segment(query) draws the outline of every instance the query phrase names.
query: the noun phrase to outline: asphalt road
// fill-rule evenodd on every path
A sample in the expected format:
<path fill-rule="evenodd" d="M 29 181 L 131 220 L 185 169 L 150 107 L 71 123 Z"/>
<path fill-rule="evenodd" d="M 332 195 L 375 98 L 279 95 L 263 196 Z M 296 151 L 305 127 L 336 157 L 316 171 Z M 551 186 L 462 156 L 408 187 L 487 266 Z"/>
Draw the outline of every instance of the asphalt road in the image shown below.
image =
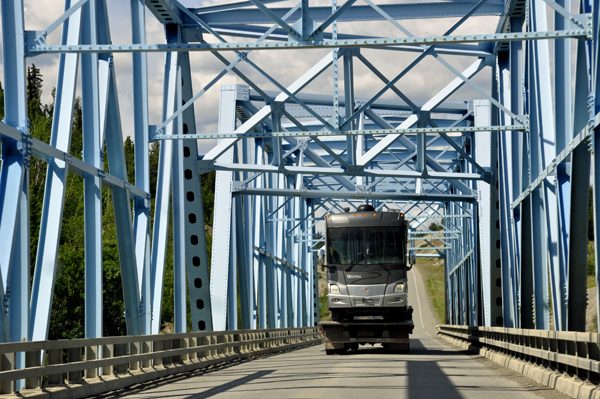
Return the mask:
<path fill-rule="evenodd" d="M 417 270 L 410 274 L 410 297 L 414 310 L 413 317 L 415 328 L 411 341 L 411 350 L 409 354 L 397 354 L 378 347 L 361 347 L 357 352 L 351 351 L 344 355 L 326 356 L 323 344 L 300 350 L 185 375 L 175 376 L 110 394 L 101 395 L 102 398 L 123 397 L 131 399 L 170 398 L 193 399 L 220 398 L 292 398 L 365 399 L 388 398 L 534 398 L 563 398 L 567 397 L 480 357 L 447 344 L 436 337 L 435 328 L 436 322 L 426 296 L 425 288 Z"/>

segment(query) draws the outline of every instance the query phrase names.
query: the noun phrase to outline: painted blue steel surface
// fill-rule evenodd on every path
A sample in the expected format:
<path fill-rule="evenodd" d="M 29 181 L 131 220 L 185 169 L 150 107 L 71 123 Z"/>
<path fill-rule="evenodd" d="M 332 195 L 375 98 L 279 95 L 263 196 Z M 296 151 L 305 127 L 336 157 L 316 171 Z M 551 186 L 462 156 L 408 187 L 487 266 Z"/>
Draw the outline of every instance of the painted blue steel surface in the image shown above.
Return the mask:
<path fill-rule="evenodd" d="M 159 333 L 162 327 L 161 320 L 164 274 L 167 240 L 173 161 L 173 142 L 163 141 L 160 148 L 154 221 L 152 241 L 151 274 L 152 308 L 152 326 L 151 330 L 153 334 Z M 165 66 L 163 88 L 163 118 L 166 119 L 173 114 L 175 105 L 178 77 L 178 66 L 179 56 L 176 52 L 165 57 Z M 179 36 L 177 27 L 170 26 L 166 31 L 167 42 L 177 43 Z M 166 134 L 173 134 L 175 127 L 175 121 L 166 126 Z"/>
<path fill-rule="evenodd" d="M 84 177 L 86 337 L 102 336 L 102 185 L 112 188 L 128 334 L 158 333 L 162 326 L 163 287 L 169 225 L 174 223 L 175 331 L 186 331 L 189 311 L 193 330 L 255 329 L 313 325 L 319 320 L 318 251 L 323 242 L 323 216 L 368 202 L 381 211 L 399 211 L 411 216 L 411 245 L 419 254 L 444 260 L 447 319 L 449 323 L 548 329 L 552 321 L 557 330 L 585 330 L 585 293 L 589 175 L 593 173 L 592 204 L 599 205 L 600 163 L 596 155 L 600 106 L 597 79 L 600 45 L 598 1 L 582 1 L 580 13 L 571 15 L 572 1 L 457 1 L 445 3 L 377 4 L 372 1 L 314 6 L 303 0 L 281 6 L 258 0 L 188 9 L 175 2 L 130 0 L 132 43 L 111 44 L 108 5 L 104 0 L 89 0 L 82 5 L 65 2 L 65 13 L 46 29 L 25 30 L 22 1 L 1 2 L 5 109 L 1 140 L 0 203 L 0 277 L 4 310 L 0 318 L 0 342 L 47 338 L 58 253 L 65 184 L 69 171 Z M 30 138 L 26 99 L 26 57 L 60 52 L 52 132 L 49 145 Z M 162 118 L 156 126 L 149 126 L 147 52 L 165 52 Z M 29 231 L 29 162 L 32 155 L 48 162 L 40 231 Z M 133 116 L 120 112 L 113 53 L 132 52 Z M 286 51 L 286 46 L 301 55 L 330 48 L 316 63 L 300 68 L 289 61 L 285 80 L 270 72 L 286 55 L 273 52 L 269 66 L 253 55 L 263 50 Z M 83 163 L 68 156 L 80 57 L 84 134 Z M 210 278 L 200 175 L 215 171 L 216 179 Z M 190 51 L 205 51 L 199 56 L 216 58 L 226 65 L 201 88 L 192 88 L 198 66 Z M 217 135 L 199 124 L 211 116 L 200 104 L 226 75 L 233 84 L 221 85 Z M 135 188 L 126 178 L 122 125 L 125 118 L 132 120 L 135 143 Z M 425 70 L 450 72 L 450 78 L 431 79 L 431 97 L 413 99 L 410 75 Z M 453 18 L 450 29 L 420 38 L 405 26 L 405 20 L 425 20 Z M 154 215 L 151 210 L 149 140 L 161 141 Z M 165 26 L 166 44 L 146 44 L 146 8 Z M 395 56 L 395 51 L 418 52 L 404 68 L 380 68 L 381 58 Z M 498 18 L 496 31 L 456 33 L 476 25 L 473 18 L 482 15 Z M 29 285 L 31 235 L 39 236 L 33 283 Z M 369 20 L 395 30 L 388 38 L 363 28 Z M 198 156 L 197 139 L 219 139 L 203 156 Z M 364 90 L 361 71 L 368 71 L 379 85 Z M 63 24 L 59 43 L 50 43 L 49 33 Z M 427 230 L 431 220 L 443 225 L 441 233 Z M 320 95 L 309 93 L 316 84 L 323 85 Z M 342 32 L 340 23 L 352 25 L 352 33 Z M 461 99 L 469 91 L 482 100 Z M 598 217 L 594 217 L 596 236 L 600 235 Z M 594 242 L 598 260 L 600 245 Z"/>
<path fill-rule="evenodd" d="M 134 133 L 135 147 L 135 185 L 145 192 L 150 192 L 148 141 L 148 90 L 147 57 L 145 53 L 132 54 L 133 78 Z M 139 290 L 142 309 L 142 328 L 144 334 L 151 334 L 151 283 L 150 262 L 151 258 L 150 241 L 150 204 L 147 198 L 135 198 L 134 203 L 134 233 Z M 145 44 L 145 8 L 143 0 L 131 0 L 131 20 L 132 44 Z"/>
<path fill-rule="evenodd" d="M 58 258 L 61 225 L 68 170 L 68 164 L 63 161 L 53 158 L 49 160 L 46 176 L 45 192 L 39 236 L 34 277 L 32 286 L 31 309 L 31 329 L 29 337 L 33 340 L 43 340 L 47 339 L 56 270 Z M 70 149 L 76 84 L 78 73 L 79 55 L 60 55 L 53 121 L 50 143 L 53 147 L 68 153 Z M 78 44 L 80 40 L 81 9 L 63 24 L 61 43 L 66 44 Z M 70 7 L 70 2 L 65 2 L 65 8 Z"/>

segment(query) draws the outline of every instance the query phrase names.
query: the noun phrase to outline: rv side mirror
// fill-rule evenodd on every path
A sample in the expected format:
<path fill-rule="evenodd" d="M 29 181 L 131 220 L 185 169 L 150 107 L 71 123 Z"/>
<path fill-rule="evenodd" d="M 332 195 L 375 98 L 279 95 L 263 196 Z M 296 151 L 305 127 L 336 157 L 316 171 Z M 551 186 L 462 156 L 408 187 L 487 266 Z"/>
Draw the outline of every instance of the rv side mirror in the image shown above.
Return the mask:
<path fill-rule="evenodd" d="M 409 253 L 409 262 L 411 266 L 415 264 L 416 264 L 416 254 L 415 250 L 410 250 Z"/>

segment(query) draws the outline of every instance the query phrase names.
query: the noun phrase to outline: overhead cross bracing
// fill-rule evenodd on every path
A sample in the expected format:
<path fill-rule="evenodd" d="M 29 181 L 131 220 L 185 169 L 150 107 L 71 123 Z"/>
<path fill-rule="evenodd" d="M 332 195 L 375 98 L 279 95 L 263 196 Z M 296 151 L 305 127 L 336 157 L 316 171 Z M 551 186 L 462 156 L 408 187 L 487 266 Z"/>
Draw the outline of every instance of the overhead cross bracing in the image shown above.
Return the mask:
<path fill-rule="evenodd" d="M 1 286 L 6 312 L 0 319 L 0 341 L 43 340 L 47 339 L 60 241 L 66 177 L 70 171 L 84 177 L 86 298 L 86 337 L 102 335 L 102 211 L 99 195 L 104 185 L 112 188 L 127 325 L 129 335 L 159 332 L 169 225 L 173 227 L 175 277 L 175 331 L 185 331 L 189 304 L 193 330 L 204 330 L 312 325 L 318 320 L 317 253 L 323 239 L 321 217 L 367 201 L 377 208 L 404 212 L 410 218 L 414 239 L 425 239 L 430 246 L 420 254 L 442 258 L 446 267 L 447 321 L 458 324 L 493 325 L 547 329 L 584 330 L 588 205 L 590 174 L 596 182 L 596 141 L 597 1 L 453 1 L 376 4 L 371 0 L 324 3 L 306 0 L 274 2 L 257 0 L 211 5 L 162 0 L 130 1 L 130 17 L 114 2 L 102 0 L 67 1 L 48 26 L 26 26 L 24 1 L 2 1 L 2 41 L 6 115 L 2 125 L 2 168 L 0 174 L 0 237 L 6 250 L 0 253 Z M 32 137 L 27 112 L 25 66 L 40 56 L 58 58 L 53 128 L 48 142 Z M 32 156 L 49 163 L 40 231 L 29 231 L 29 163 Z M 211 254 L 207 254 L 200 173 L 217 172 Z M 82 98 L 84 149 L 82 160 L 69 154 L 75 97 Z M 161 142 L 156 197 L 151 199 L 148 143 Z M 122 141 L 130 131 L 135 139 L 135 184 L 128 181 Z M 164 52 L 164 68 L 159 76 L 149 67 L 148 56 Z M 120 79 L 123 52 L 132 57 L 131 78 Z M 153 41 L 156 37 L 147 18 L 155 18 L 164 28 L 164 40 Z M 40 237 L 35 265 L 30 265 L 31 236 Z M 426 231 L 432 220 L 444 227 L 440 233 Z"/>

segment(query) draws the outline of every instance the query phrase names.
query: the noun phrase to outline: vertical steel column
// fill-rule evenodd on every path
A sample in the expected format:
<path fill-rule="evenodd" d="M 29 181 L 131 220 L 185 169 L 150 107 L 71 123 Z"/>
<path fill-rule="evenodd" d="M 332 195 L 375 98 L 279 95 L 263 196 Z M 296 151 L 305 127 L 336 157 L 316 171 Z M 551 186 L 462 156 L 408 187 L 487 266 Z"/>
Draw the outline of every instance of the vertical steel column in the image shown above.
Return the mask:
<path fill-rule="evenodd" d="M 531 247 L 531 212 L 530 197 L 527 197 L 521 204 L 511 211 L 511 215 L 513 223 L 514 254 L 515 264 L 519 271 L 519 305 L 520 319 L 518 320 L 520 328 L 535 328 L 534 315 L 534 293 L 533 270 Z M 514 131 L 510 133 L 512 141 L 512 148 L 507 148 L 513 167 L 512 182 L 512 196 L 510 200 L 514 201 L 517 197 L 528 185 L 529 161 L 529 156 L 526 149 L 527 141 L 523 133 Z M 513 113 L 520 115 L 525 113 L 525 104 L 523 83 L 524 73 L 523 42 L 511 42 L 510 47 L 510 59 L 511 97 L 510 108 Z M 516 32 L 522 32 L 524 20 L 523 16 L 511 18 L 511 31 Z"/>
<path fill-rule="evenodd" d="M 338 68 L 339 48 L 334 48 L 332 52 L 333 91 L 333 126 L 337 128 L 339 127 L 339 77 Z M 337 20 L 332 23 L 332 40 L 337 40 Z M 332 13 L 337 12 L 337 0 L 331 0 L 332 4 Z"/>
<path fill-rule="evenodd" d="M 135 158 L 135 186 L 146 192 L 150 192 L 149 144 L 148 133 L 148 96 L 147 55 L 143 52 L 134 52 L 132 56 L 133 74 L 132 72 L 133 87 Z M 142 329 L 144 334 L 151 334 L 152 303 L 150 258 L 151 254 L 150 245 L 150 199 L 134 198 L 134 232 L 137 268 L 139 283 L 140 300 L 142 308 Z M 132 44 L 146 44 L 145 29 L 145 2 L 141 0 L 130 0 L 132 29 Z"/>
<path fill-rule="evenodd" d="M 231 246 L 232 228 L 232 203 L 231 184 L 233 180 L 233 172 L 216 171 L 213 237 L 210 288 L 210 293 L 212 309 L 212 322 L 214 331 L 224 331 L 227 327 L 227 305 Z M 219 133 L 231 133 L 235 130 L 236 120 L 235 110 L 237 94 L 237 89 L 235 85 L 222 85 L 219 109 Z M 233 163 L 234 150 L 230 147 L 216 162 Z"/>
<path fill-rule="evenodd" d="M 151 263 L 152 316 L 152 334 L 159 334 L 161 327 L 162 303 L 167 240 L 169 220 L 169 212 L 173 159 L 173 140 L 163 140 L 161 144 L 159 159 L 155 205 L 155 212 L 153 228 Z M 165 56 L 165 65 L 163 87 L 163 120 L 169 118 L 174 112 L 176 96 L 176 89 L 178 82 L 178 69 L 179 53 L 173 52 L 167 52 Z M 165 32 L 167 43 L 179 43 L 179 32 L 177 27 L 173 25 L 168 25 Z M 171 121 L 165 128 L 166 134 L 173 134 L 175 121 Z"/>
<path fill-rule="evenodd" d="M 314 224 L 310 231 L 311 235 L 309 237 L 309 248 L 312 252 L 308 259 L 310 263 L 307 264 L 307 269 L 309 272 L 309 283 L 310 287 L 308 303 L 311 305 L 309 309 L 310 318 L 308 326 L 316 326 L 320 320 L 320 311 L 319 307 L 320 303 L 319 299 L 318 276 L 318 263 L 315 259 L 316 255 L 314 239 L 314 235 L 316 231 Z M 313 199 L 307 199 L 307 214 L 315 217 L 314 201 Z"/>
<path fill-rule="evenodd" d="M 590 151 L 585 145 L 579 145 L 571 156 L 571 200 L 570 214 L 571 212 L 568 260 L 568 270 L 569 296 L 567 320 L 568 331 L 585 331 L 586 321 L 587 293 L 580 288 L 587 285 L 587 270 L 588 216 L 589 208 L 580 205 L 589 203 L 590 165 Z M 581 40 L 577 41 L 575 90 L 573 124 L 573 136 L 586 127 L 588 120 L 593 117 L 588 108 L 589 89 L 588 82 L 588 59 L 586 52 L 586 43 Z"/>
<path fill-rule="evenodd" d="M 353 56 L 351 52 L 348 52 L 343 55 L 344 72 L 345 110 L 346 121 L 354 113 L 354 83 L 353 60 Z M 348 135 L 346 139 L 347 144 L 346 147 L 347 162 L 350 164 L 356 164 L 356 142 L 354 135 Z M 348 126 L 349 131 L 355 129 L 356 124 L 353 120 Z"/>
<path fill-rule="evenodd" d="M 269 328 L 280 328 L 280 321 L 279 280 L 278 278 L 279 268 L 277 264 L 271 257 L 266 259 L 267 272 L 266 270 L 266 281 L 268 289 L 267 294 L 268 305 L 267 308 Z M 277 205 L 277 197 L 271 196 L 266 196 L 262 198 L 265 205 L 266 236 L 265 238 L 267 249 L 271 254 L 275 254 L 277 246 L 277 226 L 275 221 L 269 219 L 276 219 L 275 212 Z M 277 174 L 270 174 L 267 179 L 267 183 L 270 188 L 275 188 L 277 184 Z M 267 161 L 272 162 L 274 158 L 273 153 L 270 153 Z"/>
<path fill-rule="evenodd" d="M 52 157 L 48 162 L 39 237 L 31 299 L 31 327 L 29 335 L 31 340 L 41 341 L 47 339 L 55 280 L 61 231 L 64 202 L 68 172 L 68 164 Z M 53 118 L 50 145 L 69 154 L 71 141 L 73 115 L 79 58 L 79 54 L 60 54 L 59 59 L 59 65 Z M 79 44 L 81 27 L 81 9 L 73 14 L 63 25 L 61 44 Z M 71 6 L 70 1 L 65 1 L 65 10 Z"/>
<path fill-rule="evenodd" d="M 600 129 L 595 125 L 591 143 L 592 149 L 593 187 L 594 236 L 595 269 L 596 287 L 597 298 L 600 298 L 600 212 Z M 594 41 L 592 50 L 586 44 L 586 48 L 591 64 L 591 93 L 593 96 L 593 109 L 589 109 L 593 115 L 597 114 L 600 110 L 600 87 L 599 83 L 600 49 L 600 33 L 598 29 L 600 26 L 600 13 L 594 14 Z M 582 5 L 586 6 L 586 11 L 590 13 L 591 9 L 598 10 L 600 3 L 598 0 L 582 1 Z M 600 327 L 600 300 L 597 304 L 596 314 L 598 319 L 597 326 Z"/>
<path fill-rule="evenodd" d="M 465 249 L 468 255 L 468 259 L 469 295 L 469 325 L 474 326 L 478 326 L 480 321 L 479 318 L 479 300 L 480 296 L 479 283 L 479 274 L 478 270 L 476 248 L 477 248 L 476 237 L 478 233 L 474 218 L 472 217 L 475 211 L 475 204 L 465 204 L 463 212 L 464 216 L 472 216 L 463 218 L 465 222 L 464 224 L 466 229 L 463 235 L 465 242 Z M 463 149 L 474 159 L 474 133 L 467 135 Z M 467 173 L 473 173 L 474 166 L 469 162 L 465 161 L 465 165 Z M 476 185 L 474 181 L 468 183 L 474 191 Z"/>
<path fill-rule="evenodd" d="M 137 273 L 135 254 L 135 246 L 132 223 L 129 192 L 125 188 L 114 186 L 112 188 L 113 204 L 115 220 L 125 309 L 126 326 L 128 335 L 142 335 L 142 326 L 139 285 L 139 277 Z M 125 181 L 127 180 L 127 174 L 120 117 L 115 73 L 110 63 L 106 119 L 105 129 L 106 133 L 106 147 L 110 172 L 115 176 Z M 102 303 L 99 304 L 100 320 L 102 320 Z M 102 325 L 100 325 L 100 336 L 102 336 Z M 109 27 L 99 26 L 101 30 Z"/>
<path fill-rule="evenodd" d="M 258 302 L 258 313 L 259 329 L 267 329 L 267 270 L 266 257 L 261 253 L 253 250 L 254 256 L 255 284 L 256 297 Z M 268 212 L 266 198 L 262 196 L 254 196 L 254 246 L 266 250 L 266 246 L 267 226 L 265 220 L 265 216 Z M 257 142 L 255 145 L 255 153 L 254 157 L 256 165 L 263 165 L 265 153 L 261 147 Z M 254 180 L 254 188 L 265 188 L 265 175 L 262 174 Z"/>
<path fill-rule="evenodd" d="M 192 140 L 185 140 L 183 144 L 183 157 L 182 161 L 184 172 L 183 189 L 185 193 L 184 217 L 185 221 L 185 260 L 187 272 L 187 282 L 193 331 L 213 331 L 212 324 L 208 261 L 201 180 L 197 167 L 198 153 L 196 142 Z M 193 90 L 189 57 L 189 53 L 180 53 L 180 62 L 182 102 L 188 102 L 193 96 Z M 192 105 L 182 113 L 182 134 L 196 134 L 196 127 L 194 107 Z"/>
<path fill-rule="evenodd" d="M 293 214 L 292 223 L 293 231 L 291 232 L 294 252 L 293 257 L 293 263 L 299 268 L 304 270 L 303 253 L 304 251 L 302 233 L 303 233 L 304 219 L 302 209 L 302 203 L 305 201 L 301 198 L 297 197 L 291 200 L 293 204 Z M 302 323 L 304 312 L 303 300 L 304 278 L 304 274 L 296 271 L 294 282 L 294 326 L 297 327 L 304 325 Z M 303 185 L 303 179 L 302 175 L 296 175 L 295 189 L 298 191 L 302 189 Z M 303 166 L 303 156 L 302 151 L 298 154 L 299 159 L 297 163 L 299 166 Z"/>
<path fill-rule="evenodd" d="M 187 308 L 186 273 L 185 269 L 186 265 L 186 256 L 185 205 L 186 196 L 184 185 L 183 144 L 183 140 L 177 140 L 173 146 L 172 187 L 173 236 L 174 310 L 174 332 L 179 333 L 186 332 L 187 328 Z M 181 84 L 182 80 L 179 67 L 178 67 L 175 104 L 178 108 L 182 102 Z M 179 135 L 183 134 L 183 122 L 181 114 L 174 121 L 174 126 L 173 133 Z"/>
<path fill-rule="evenodd" d="M 244 199 L 249 199 L 248 196 L 236 196 L 234 200 L 234 205 L 236 208 L 236 217 L 231 220 L 235 225 L 236 243 L 235 247 L 236 253 L 239 282 L 240 299 L 242 322 L 242 329 L 250 329 L 254 318 L 253 284 L 250 264 L 250 260 L 247 256 L 248 252 L 246 248 L 247 241 L 247 237 L 251 236 L 251 231 L 250 226 L 245 223 L 245 216 L 244 212 L 249 203 L 244 203 Z M 236 267 L 235 263 L 230 270 L 235 273 Z M 234 301 L 237 308 L 237 296 Z M 247 213 L 251 212 L 248 208 Z M 238 173 L 243 176 L 242 172 Z"/>
<path fill-rule="evenodd" d="M 480 181 L 476 182 L 479 200 L 478 206 L 479 226 L 479 255 L 481 271 L 481 282 L 483 302 L 483 326 L 503 326 L 502 307 L 501 275 L 500 258 L 499 231 L 495 223 L 499 221 L 499 217 L 496 206 L 498 201 L 498 190 L 496 184 L 498 176 L 496 166 L 497 154 L 495 150 L 497 143 L 497 136 L 487 132 L 478 132 L 475 137 L 476 162 L 484 168 L 489 168 L 492 173 L 492 177 L 489 185 Z M 489 101 L 473 101 L 475 126 L 486 126 L 490 125 Z"/>
<path fill-rule="evenodd" d="M 499 135 L 498 157 L 499 161 L 498 179 L 500 226 L 500 237 L 502 244 L 500 249 L 502 270 L 502 299 L 504 323 L 504 327 L 518 328 L 520 320 L 518 306 L 519 286 L 514 261 L 514 253 L 512 231 L 511 208 L 513 195 L 512 194 L 511 180 L 513 176 L 511 152 L 512 148 L 512 138 L 508 132 Z M 499 82 L 499 99 L 505 106 L 510 107 L 511 101 L 511 82 L 510 60 L 508 52 L 499 52 L 496 78 Z M 507 115 L 500 115 L 500 124 L 507 125 L 511 123 Z"/>
<path fill-rule="evenodd" d="M 255 269 L 253 260 L 254 258 L 254 251 L 253 247 L 254 239 L 253 235 L 255 231 L 253 228 L 253 201 L 258 198 L 248 195 L 243 197 L 243 210 L 245 231 L 244 240 L 246 285 L 248 293 L 248 301 L 246 305 L 246 310 L 248 322 L 248 328 L 252 329 L 256 329 L 257 315 L 257 292 L 256 281 L 258 278 L 258 268 Z M 255 140 L 246 140 L 242 141 L 243 159 L 244 164 L 251 164 L 253 161 L 253 150 L 255 146 Z M 243 181 L 251 177 L 252 173 L 248 172 L 243 172 Z"/>
<path fill-rule="evenodd" d="M 534 284 L 536 288 L 536 321 L 541 329 L 549 329 L 549 320 L 543 320 L 549 317 L 548 305 L 547 270 L 551 271 L 553 310 L 555 325 L 558 330 L 564 330 L 563 319 L 564 310 L 563 291 L 561 280 L 561 271 L 558 261 L 557 244 L 558 220 L 556 216 L 557 209 L 556 196 L 553 190 L 553 183 L 547 180 L 541 187 L 535 189 L 532 194 L 532 236 L 534 243 Z M 531 180 L 535 179 L 543 170 L 554 156 L 554 141 L 552 135 L 554 128 L 554 120 L 551 101 L 551 84 L 549 66 L 549 53 L 548 42 L 531 42 L 528 64 L 530 72 L 529 83 L 530 102 L 531 150 Z M 531 4 L 531 16 L 532 28 L 536 30 L 545 30 L 547 26 L 546 8 L 542 1 L 534 0 Z"/>
<path fill-rule="evenodd" d="M 24 10 L 22 1 L 3 1 L 0 6 L 2 10 L 3 53 L 5 94 L 5 112 L 4 123 L 23 132 L 22 144 L 6 139 L 1 140 L 2 153 L 0 173 L 0 240 L 4 248 L 0 257 L 0 278 L 3 309 L 0 315 L 0 342 L 28 340 L 30 319 L 29 308 L 30 262 L 29 185 L 30 150 L 27 143 L 29 136 L 29 122 L 27 112 L 25 60 L 24 49 Z M 15 369 L 25 368 L 25 353 L 15 355 Z M 15 389 L 22 389 L 24 380 L 18 380 Z"/>
<path fill-rule="evenodd" d="M 277 271 L 277 279 L 279 298 L 280 322 L 280 328 L 286 328 L 289 326 L 288 321 L 288 301 L 287 278 L 288 267 L 279 263 Z M 285 213 L 284 211 L 286 199 L 285 197 L 277 197 L 277 212 L 275 217 L 277 229 L 276 240 L 276 250 L 275 255 L 285 260 L 285 222 L 283 221 L 285 217 Z M 286 189 L 285 178 L 284 174 L 277 174 L 277 188 L 282 189 Z"/>
<path fill-rule="evenodd" d="M 562 325 L 564 330 L 568 329 L 568 304 L 570 296 L 569 287 L 569 248 L 571 217 L 572 163 L 562 162 L 556 166 L 556 177 L 557 225 L 557 257 L 560 276 L 561 295 L 559 299 L 562 303 L 563 318 Z M 554 40 L 555 51 L 554 56 L 555 70 L 561 72 L 554 74 L 555 143 L 554 156 L 559 154 L 563 150 L 573 137 L 572 108 L 572 75 L 571 71 L 572 53 L 570 39 Z M 571 22 L 555 11 L 555 30 L 569 29 Z M 578 302 L 585 305 L 585 294 L 581 290 L 575 289 L 574 298 L 580 297 Z M 575 278 L 579 277 L 579 282 L 585 284 L 586 271 L 581 275 L 574 266 Z M 571 11 L 571 0 L 558 0 L 558 4 Z M 586 261 L 580 266 L 586 270 Z M 585 331 L 585 321 L 583 321 L 583 331 Z"/>
<path fill-rule="evenodd" d="M 238 297 L 237 274 L 238 255 L 237 251 L 238 245 L 238 240 L 237 231 L 240 227 L 237 222 L 238 215 L 237 212 L 238 211 L 237 202 L 241 201 L 241 197 L 237 196 L 232 198 L 231 209 L 231 222 L 229 256 L 228 272 L 227 299 L 226 297 L 227 311 L 227 330 L 238 330 L 238 315 L 237 311 Z M 235 153 L 235 146 L 234 149 L 234 161 L 236 160 Z"/>
<path fill-rule="evenodd" d="M 85 337 L 100 337 L 102 333 L 102 188 L 99 176 L 87 175 L 84 178 L 85 267 Z M 103 170 L 103 144 L 101 140 L 100 121 L 98 53 L 81 54 L 83 130 L 83 161 L 99 169 Z M 98 6 L 102 0 L 89 0 L 82 8 L 82 44 L 98 45 L 97 14 Z"/>

